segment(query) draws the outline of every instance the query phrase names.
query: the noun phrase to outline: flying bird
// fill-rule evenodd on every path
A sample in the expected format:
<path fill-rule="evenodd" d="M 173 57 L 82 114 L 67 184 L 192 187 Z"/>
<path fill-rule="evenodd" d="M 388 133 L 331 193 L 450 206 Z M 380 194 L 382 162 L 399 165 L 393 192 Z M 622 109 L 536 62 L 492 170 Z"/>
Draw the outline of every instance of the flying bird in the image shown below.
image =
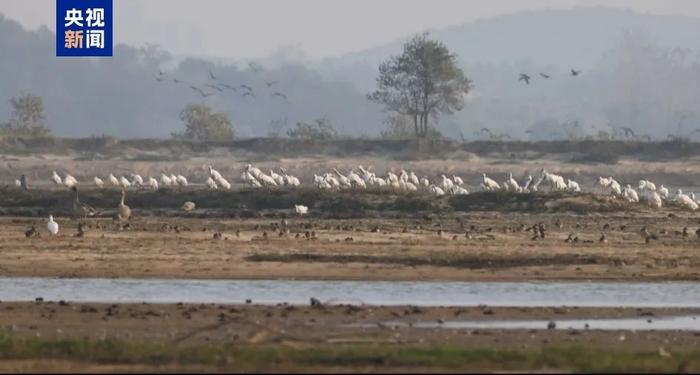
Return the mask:
<path fill-rule="evenodd" d="M 232 91 L 237 92 L 237 89 L 234 87 L 228 84 L 221 84 L 221 86 L 223 86 L 225 88 L 232 90 Z"/>
<path fill-rule="evenodd" d="M 214 84 L 205 84 L 206 87 L 209 87 L 214 89 L 220 92 L 224 92 L 224 90 L 218 86 Z"/>
<path fill-rule="evenodd" d="M 550 76 L 546 74 L 542 73 L 539 73 L 541 77 L 548 79 L 550 78 Z"/>
<path fill-rule="evenodd" d="M 243 97 L 250 96 L 254 98 L 255 98 L 255 95 L 251 92 L 246 92 L 242 95 Z"/>
<path fill-rule="evenodd" d="M 573 69 L 571 69 L 571 75 L 575 77 L 576 76 L 578 76 L 581 72 L 581 70 L 577 71 Z"/>
<path fill-rule="evenodd" d="M 250 86 L 243 84 L 238 87 L 240 87 L 245 89 L 249 91 L 253 91 L 253 90 Z"/>
<path fill-rule="evenodd" d="M 279 92 L 276 92 L 271 95 L 273 96 L 277 96 L 283 98 L 284 100 L 288 100 L 286 95 L 283 94 Z"/>
<path fill-rule="evenodd" d="M 277 80 L 274 81 L 267 81 L 265 82 L 268 87 L 270 87 L 280 82 Z"/>
<path fill-rule="evenodd" d="M 205 98 L 214 95 L 213 93 L 208 93 L 204 91 L 198 87 L 194 86 L 190 86 L 191 89 L 198 92 L 203 98 Z"/>
<path fill-rule="evenodd" d="M 520 73 L 520 76 L 519 81 L 525 81 L 526 84 L 529 85 L 529 82 L 531 78 L 529 75 Z"/>
<path fill-rule="evenodd" d="M 210 71 L 209 72 L 210 77 L 212 80 L 216 80 L 216 78 L 214 74 Z"/>

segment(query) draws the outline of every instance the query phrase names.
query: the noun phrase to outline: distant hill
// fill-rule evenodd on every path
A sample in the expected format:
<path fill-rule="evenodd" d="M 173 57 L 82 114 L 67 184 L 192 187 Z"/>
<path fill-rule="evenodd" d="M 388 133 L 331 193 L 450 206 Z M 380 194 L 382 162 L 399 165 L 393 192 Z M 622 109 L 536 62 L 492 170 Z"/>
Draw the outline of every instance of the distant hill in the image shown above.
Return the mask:
<path fill-rule="evenodd" d="M 466 23 L 436 30 L 429 30 L 433 37 L 442 41 L 454 51 L 466 66 L 482 64 L 528 63 L 541 66 L 552 66 L 564 71 L 572 67 L 590 69 L 599 63 L 603 54 L 610 49 L 617 38 L 626 30 L 642 33 L 649 42 L 664 47 L 700 48 L 700 19 L 690 17 L 649 15 L 628 10 L 605 8 L 578 8 L 570 10 L 549 10 L 525 11 Z M 367 66 L 373 67 L 390 56 L 401 52 L 403 43 L 411 37 L 408 36 L 389 44 L 350 54 L 325 62 L 327 74 L 340 74 L 353 75 L 342 70 L 361 70 Z"/>
<path fill-rule="evenodd" d="M 658 16 L 605 8 L 521 12 L 435 30 L 431 33 L 455 52 L 468 75 L 477 85 L 462 113 L 442 118 L 438 126 L 443 133 L 454 138 L 484 138 L 487 132 L 477 132 L 486 126 L 495 134 L 518 139 L 576 138 L 595 134 L 622 137 L 623 127 L 627 137 L 649 137 L 661 139 L 678 136 L 693 137 L 700 135 L 700 112 L 695 105 L 700 94 L 700 18 Z M 145 137 L 165 137 L 183 128 L 178 113 L 188 103 L 204 102 L 229 114 L 242 137 L 283 134 L 298 121 L 310 121 L 323 116 L 329 117 L 343 135 L 376 135 L 381 131 L 386 114 L 364 97 L 373 88 L 378 63 L 401 50 L 404 39 L 379 47 L 323 61 L 296 63 L 279 58 L 257 73 L 241 62 L 218 64 L 197 57 L 177 62 L 164 50 L 117 45 L 114 59 L 67 59 L 54 57 L 54 35 L 48 30 L 28 31 L 15 21 L 0 17 L 0 123 L 10 116 L 8 99 L 25 91 L 44 97 L 48 124 L 58 136 L 108 135 L 122 138 Z M 229 90 L 219 92 L 204 85 L 213 83 L 209 72 L 214 72 L 218 83 L 252 86 L 255 99 Z M 521 72 L 534 77 L 529 86 L 517 79 Z M 203 99 L 190 85 L 216 94 Z M 165 69 L 169 79 L 157 83 L 156 73 Z M 583 69 L 580 77 L 570 77 L 570 68 Z M 289 100 L 271 94 L 278 91 L 284 93 Z M 550 75 L 552 79 L 541 78 L 538 73 Z M 186 82 L 173 83 L 172 77 Z"/>

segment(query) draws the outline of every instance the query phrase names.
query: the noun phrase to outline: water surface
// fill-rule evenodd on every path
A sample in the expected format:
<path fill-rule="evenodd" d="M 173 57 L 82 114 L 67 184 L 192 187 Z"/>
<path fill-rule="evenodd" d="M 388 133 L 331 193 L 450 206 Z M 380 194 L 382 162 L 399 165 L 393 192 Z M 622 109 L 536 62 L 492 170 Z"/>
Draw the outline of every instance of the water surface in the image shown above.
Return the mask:
<path fill-rule="evenodd" d="M 246 280 L 145 279 L 125 279 L 29 278 L 0 278 L 0 301 L 33 301 L 37 296 L 49 300 L 63 300 L 79 302 L 219 303 L 244 303 L 248 299 L 261 304 L 274 304 L 286 302 L 292 304 L 308 304 L 310 298 L 314 297 L 326 303 L 343 303 L 381 305 L 464 306 L 490 305 L 495 306 L 527 306 L 636 307 L 700 307 L 700 283 L 688 282 L 645 283 L 601 282 L 413 282 Z"/>

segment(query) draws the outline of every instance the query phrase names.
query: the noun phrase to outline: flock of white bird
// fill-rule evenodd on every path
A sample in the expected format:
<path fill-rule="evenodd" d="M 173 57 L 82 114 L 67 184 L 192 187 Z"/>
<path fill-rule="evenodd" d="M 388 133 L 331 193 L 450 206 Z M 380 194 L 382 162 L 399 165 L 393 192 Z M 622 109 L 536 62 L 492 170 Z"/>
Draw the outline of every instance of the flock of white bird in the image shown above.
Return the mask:
<path fill-rule="evenodd" d="M 388 190 L 397 193 L 423 191 L 439 196 L 448 195 L 461 195 L 470 193 L 461 177 L 454 175 L 450 177 L 443 175 L 432 182 L 427 176 L 420 177 L 413 171 L 401 170 L 398 174 L 390 171 L 380 176 L 361 165 L 344 174 L 336 168 L 322 174 L 313 174 L 313 184 L 317 189 L 333 191 L 370 188 Z M 636 189 L 628 184 L 624 187 L 612 177 L 599 177 L 597 184 L 603 194 L 607 194 L 633 203 L 644 202 L 653 207 L 661 208 L 665 202 L 674 202 L 683 207 L 694 211 L 698 209 L 700 202 L 696 198 L 694 193 L 684 194 L 680 188 L 674 196 L 670 195 L 668 189 L 661 184 L 657 190 L 656 184 L 648 180 L 640 180 Z M 541 191 L 558 191 L 581 192 L 581 185 L 575 181 L 542 169 L 538 177 L 528 176 L 521 184 L 509 173 L 508 178 L 500 183 L 484 174 L 479 185 L 482 191 L 504 191 L 522 193 L 529 193 Z M 301 185 L 300 179 L 290 174 L 282 167 L 278 167 L 279 173 L 271 170 L 267 173 L 249 163 L 242 172 L 241 180 L 252 188 L 297 187 Z M 121 188 L 140 187 L 156 190 L 163 186 L 188 186 L 188 179 L 180 174 L 170 174 L 162 173 L 159 180 L 153 177 L 144 178 L 137 174 L 122 175 L 118 177 L 110 173 L 107 177 L 107 182 L 113 186 Z M 208 166 L 209 175 L 204 183 L 209 189 L 231 189 L 231 183 L 212 167 Z M 52 177 L 53 182 L 58 185 L 64 185 L 70 188 L 78 184 L 77 179 L 67 173 L 63 178 L 54 171 Z M 101 189 L 107 184 L 100 177 L 94 177 L 94 184 Z"/>

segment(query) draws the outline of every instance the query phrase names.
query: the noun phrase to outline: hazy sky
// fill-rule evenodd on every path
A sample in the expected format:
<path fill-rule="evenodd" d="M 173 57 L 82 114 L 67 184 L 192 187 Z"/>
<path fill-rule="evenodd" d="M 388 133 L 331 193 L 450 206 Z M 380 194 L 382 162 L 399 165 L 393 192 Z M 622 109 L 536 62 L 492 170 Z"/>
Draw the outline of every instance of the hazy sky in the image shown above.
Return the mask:
<path fill-rule="evenodd" d="M 192 55 L 229 58 L 259 58 L 273 53 L 286 46 L 299 46 L 304 52 L 306 58 L 312 59 L 336 56 L 380 45 L 398 38 L 430 28 L 438 28 L 492 16 L 530 9 L 583 7 L 600 5 L 630 9 L 654 14 L 700 16 L 700 0 L 114 0 L 115 14 L 115 42 L 139 46 L 148 43 L 155 43 L 178 55 Z M 55 21 L 55 0 L 0 0 L 0 12 L 23 23 L 27 28 L 34 29 L 43 24 L 53 30 Z"/>

